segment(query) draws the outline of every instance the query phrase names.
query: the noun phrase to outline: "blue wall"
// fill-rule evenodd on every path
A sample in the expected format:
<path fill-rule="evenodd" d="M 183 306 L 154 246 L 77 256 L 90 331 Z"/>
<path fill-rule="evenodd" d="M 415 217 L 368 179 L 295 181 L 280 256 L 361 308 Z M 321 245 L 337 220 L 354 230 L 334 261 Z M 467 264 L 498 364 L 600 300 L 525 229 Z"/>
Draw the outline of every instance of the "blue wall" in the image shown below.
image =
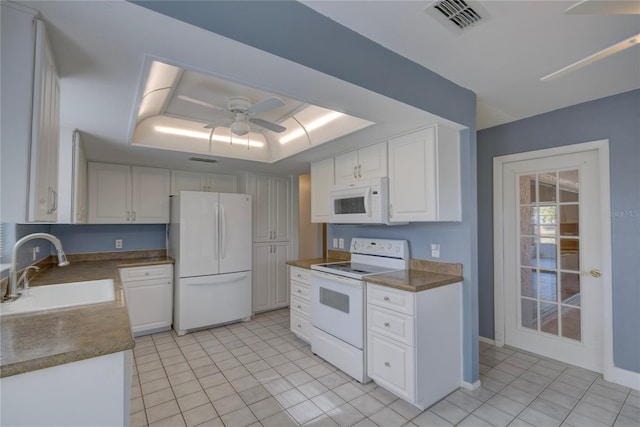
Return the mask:
<path fill-rule="evenodd" d="M 493 281 L 493 181 L 493 157 L 522 152 L 604 139 L 609 139 L 610 147 L 613 290 L 614 366 L 640 373 L 640 335 L 637 328 L 640 323 L 640 265 L 638 261 L 640 252 L 640 89 L 625 93 L 570 107 L 478 132 L 478 198 L 483 201 L 478 210 L 480 336 L 494 338 Z"/>
<path fill-rule="evenodd" d="M 456 224 L 421 224 L 405 228 L 406 234 L 398 229 L 367 229 L 343 226 L 340 232 L 346 235 L 364 235 L 369 232 L 381 237 L 400 233 L 411 242 L 415 256 L 423 257 L 424 242 L 434 239 L 455 242 L 453 246 L 443 248 L 449 260 L 463 263 L 465 272 L 464 289 L 464 381 L 475 382 L 479 377 L 478 342 L 477 264 L 477 212 L 475 179 L 476 175 L 476 97 L 474 93 L 344 27 L 298 2 L 288 1 L 243 1 L 229 2 L 207 1 L 134 1 L 139 5 L 268 52 L 467 126 L 469 130 L 461 133 L 461 154 L 463 201 L 463 222 Z M 329 235 L 335 234 L 334 227 L 329 227 Z"/>
<path fill-rule="evenodd" d="M 122 224 L 92 225 L 28 224 L 21 224 L 5 223 L 5 243 L 2 256 L 2 263 L 10 263 L 12 249 L 16 241 L 25 236 L 32 233 L 43 232 L 53 234 L 61 240 L 64 251 L 68 254 L 143 250 L 154 249 L 166 249 L 166 226 L 162 224 Z M 18 251 L 18 268 L 22 268 L 33 263 L 32 248 L 36 246 L 40 246 L 40 252 L 37 256 L 36 261 L 55 253 L 53 246 L 49 242 L 42 240 L 33 240 L 24 244 Z M 115 249 L 115 239 L 123 240 L 123 249 Z M 5 271 L 1 277 L 6 277 Z"/>
<path fill-rule="evenodd" d="M 70 253 L 81 253 L 129 251 L 166 248 L 165 230 L 166 226 L 162 224 L 92 224 L 90 225 L 51 225 L 51 233 L 57 236 L 62 242 L 65 252 Z M 115 249 L 115 239 L 123 240 L 123 249 Z"/>

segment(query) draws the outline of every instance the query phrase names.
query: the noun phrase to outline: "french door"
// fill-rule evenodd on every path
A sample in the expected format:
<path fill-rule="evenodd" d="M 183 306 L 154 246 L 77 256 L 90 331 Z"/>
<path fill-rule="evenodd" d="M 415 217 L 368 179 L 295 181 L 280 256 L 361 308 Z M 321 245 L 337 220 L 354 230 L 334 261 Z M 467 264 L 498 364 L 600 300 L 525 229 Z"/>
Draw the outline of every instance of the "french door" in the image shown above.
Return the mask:
<path fill-rule="evenodd" d="M 602 265 L 601 219 L 598 153 L 593 150 L 582 152 L 503 163 L 502 171 L 503 223 L 503 284 L 504 342 L 508 345 L 602 373 L 603 362 L 603 289 L 600 269 Z"/>

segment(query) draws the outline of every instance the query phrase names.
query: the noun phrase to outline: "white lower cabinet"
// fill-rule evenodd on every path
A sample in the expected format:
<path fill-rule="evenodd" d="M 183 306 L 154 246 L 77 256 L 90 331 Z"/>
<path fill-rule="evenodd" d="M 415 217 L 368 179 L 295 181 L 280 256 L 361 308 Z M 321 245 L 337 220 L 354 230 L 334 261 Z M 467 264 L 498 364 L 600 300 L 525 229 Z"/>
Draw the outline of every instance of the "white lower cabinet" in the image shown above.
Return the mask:
<path fill-rule="evenodd" d="M 377 384 L 420 409 L 424 410 L 462 385 L 462 338 L 461 283 L 451 284 L 420 292 L 409 292 L 367 282 L 367 363 L 368 375 Z"/>
<path fill-rule="evenodd" d="M 173 292 L 173 280 L 172 265 L 168 264 L 150 266 L 121 268 L 120 275 L 124 290 L 133 334 L 138 336 L 170 329 L 172 324 L 173 302 L 172 298 Z"/>
<path fill-rule="evenodd" d="M 311 303 L 310 298 L 311 292 L 310 275 L 310 271 L 302 268 L 289 266 L 290 276 L 290 287 L 291 291 L 290 312 L 291 319 L 290 328 L 293 333 L 306 342 L 310 342 L 311 318 Z"/>
<path fill-rule="evenodd" d="M 289 283 L 287 275 L 287 261 L 290 257 L 290 246 L 289 242 L 277 242 L 273 243 L 253 243 L 253 286 L 252 304 L 254 313 L 264 311 L 285 307 L 289 305 Z"/>

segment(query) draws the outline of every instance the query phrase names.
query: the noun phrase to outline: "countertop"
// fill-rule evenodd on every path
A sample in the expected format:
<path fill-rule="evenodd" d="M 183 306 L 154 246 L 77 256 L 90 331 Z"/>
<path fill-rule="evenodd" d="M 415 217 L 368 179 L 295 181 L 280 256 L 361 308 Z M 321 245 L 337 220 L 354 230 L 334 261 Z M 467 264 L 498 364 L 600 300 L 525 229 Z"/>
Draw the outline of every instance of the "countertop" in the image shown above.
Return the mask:
<path fill-rule="evenodd" d="M 411 292 L 419 292 L 450 284 L 461 282 L 463 281 L 462 268 L 462 264 L 437 262 L 427 260 L 411 259 L 409 263 L 409 269 L 385 273 L 370 275 L 365 278 L 365 282 L 387 286 L 393 288 Z M 311 265 L 332 262 L 344 261 L 344 258 L 327 257 L 323 258 L 304 259 L 288 261 L 287 264 L 297 267 L 310 269 Z M 335 255 L 330 252 L 329 256 Z"/>
<path fill-rule="evenodd" d="M 44 285 L 56 283 L 104 279 L 113 279 L 115 288 L 115 300 L 111 302 L 24 314 L 4 316 L 0 324 L 0 378 L 131 349 L 135 346 L 122 286 L 118 272 L 118 268 L 170 263 L 175 262 L 170 257 L 154 257 L 114 260 L 71 261 L 69 266 L 62 268 L 54 266 L 43 268 L 39 274 L 29 281 L 32 286 Z"/>

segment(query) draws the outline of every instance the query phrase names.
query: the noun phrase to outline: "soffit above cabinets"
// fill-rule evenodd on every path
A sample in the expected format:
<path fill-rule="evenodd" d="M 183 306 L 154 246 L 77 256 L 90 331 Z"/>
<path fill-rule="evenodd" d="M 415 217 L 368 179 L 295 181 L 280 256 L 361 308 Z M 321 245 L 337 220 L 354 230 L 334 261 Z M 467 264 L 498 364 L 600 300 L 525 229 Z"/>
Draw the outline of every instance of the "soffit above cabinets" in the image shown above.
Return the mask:
<path fill-rule="evenodd" d="M 219 77 L 154 60 L 148 59 L 139 90 L 140 95 L 132 141 L 133 145 L 271 163 L 350 134 L 375 124 L 371 121 L 300 101 Z"/>

